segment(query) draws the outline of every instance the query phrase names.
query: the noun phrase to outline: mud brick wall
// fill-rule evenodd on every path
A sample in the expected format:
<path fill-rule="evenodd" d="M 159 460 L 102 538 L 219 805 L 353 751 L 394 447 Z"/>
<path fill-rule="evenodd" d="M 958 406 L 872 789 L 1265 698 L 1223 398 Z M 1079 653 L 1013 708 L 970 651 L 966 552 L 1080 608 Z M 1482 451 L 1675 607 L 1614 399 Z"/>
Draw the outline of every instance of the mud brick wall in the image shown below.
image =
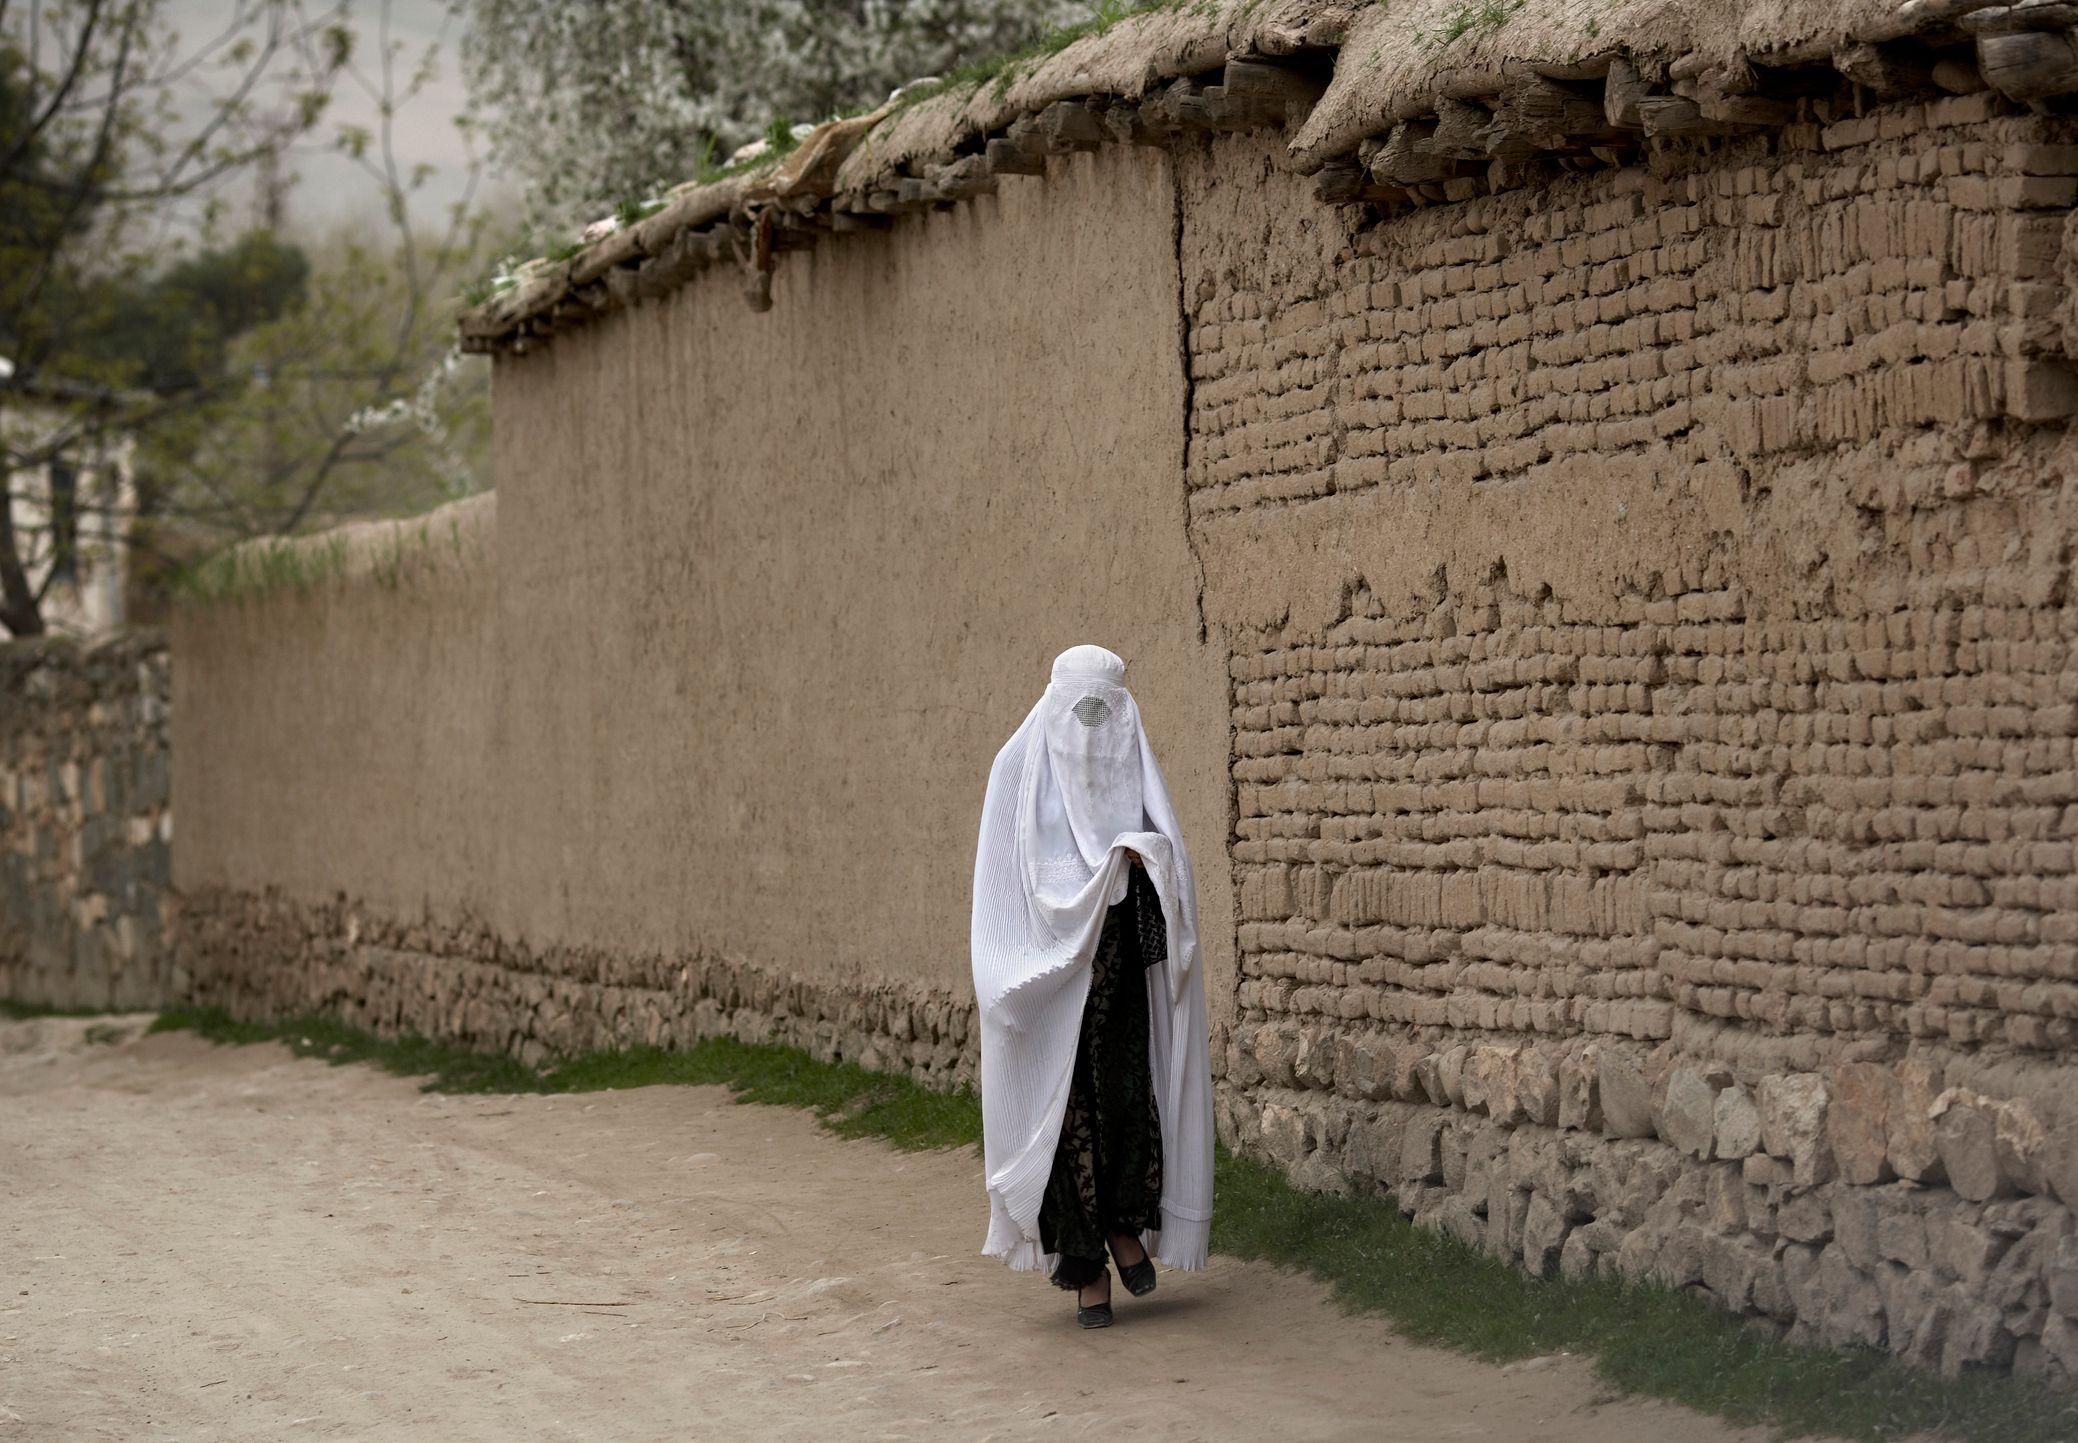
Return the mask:
<path fill-rule="evenodd" d="M 1221 1126 L 1321 1188 L 1388 1187 L 1409 1214 L 1540 1271 L 1609 1271 L 1703 1289 L 1779 1329 L 1881 1345 L 1937 1366 L 2078 1367 L 2078 1115 L 2068 1083 L 2078 1016 L 2078 693 L 2069 566 L 2069 211 L 2078 188 L 2073 128 L 1967 97 L 1810 127 L 1354 227 L 1268 173 L 1260 141 L 1224 140 L 1184 167 L 1184 271 L 1193 377 L 1188 493 L 1212 618 L 1231 638 L 1238 984 Z"/>
<path fill-rule="evenodd" d="M 178 990 L 162 931 L 173 819 L 169 786 L 167 652 L 162 636 L 143 634 L 86 646 L 59 638 L 0 645 L 0 1000 L 66 1008 L 141 1008 L 163 1004 Z"/>

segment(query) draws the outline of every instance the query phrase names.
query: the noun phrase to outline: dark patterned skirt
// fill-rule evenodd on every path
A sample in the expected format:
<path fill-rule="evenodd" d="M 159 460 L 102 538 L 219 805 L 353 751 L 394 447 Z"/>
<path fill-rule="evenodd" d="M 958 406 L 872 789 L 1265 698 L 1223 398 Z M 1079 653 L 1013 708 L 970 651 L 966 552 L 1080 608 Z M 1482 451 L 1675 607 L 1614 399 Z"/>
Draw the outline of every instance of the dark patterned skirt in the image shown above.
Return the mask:
<path fill-rule="evenodd" d="M 1162 1156 L 1158 1110 L 1151 1076 L 1148 997 L 1144 969 L 1166 959 L 1166 933 L 1158 895 L 1144 869 L 1134 864 L 1126 897 L 1108 910 L 1096 949 L 1062 1129 L 1038 1219 L 1042 1248 L 1059 1256 L 1051 1281 L 1071 1290 L 1095 1281 L 1107 1269 L 1107 1234 L 1137 1235 L 1159 1226 Z"/>

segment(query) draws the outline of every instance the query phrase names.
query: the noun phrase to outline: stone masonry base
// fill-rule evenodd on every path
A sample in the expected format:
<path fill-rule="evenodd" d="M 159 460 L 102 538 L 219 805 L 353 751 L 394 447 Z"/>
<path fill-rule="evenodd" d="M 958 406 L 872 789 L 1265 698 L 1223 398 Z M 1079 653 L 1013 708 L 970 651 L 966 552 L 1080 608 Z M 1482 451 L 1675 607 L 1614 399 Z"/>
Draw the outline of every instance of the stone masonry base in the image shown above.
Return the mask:
<path fill-rule="evenodd" d="M 1591 1045 L 1560 1053 L 1509 1045 L 1435 1046 L 1409 1037 L 1304 1031 L 1243 1021 L 1229 1038 L 1218 1122 L 1229 1144 L 1268 1156 L 1311 1190 L 1386 1189 L 1410 1218 L 1541 1275 L 1610 1275 L 1699 1291 L 1791 1340 L 1865 1344 L 1947 1372 L 2004 1368 L 2067 1377 L 2078 1370 L 2078 1242 L 2067 1200 L 2078 1187 L 2067 1133 L 2043 1126 L 2036 1103 L 1946 1086 L 1924 1062 L 1844 1064 L 1822 1072 L 1780 1073 L 1742 1080 L 1721 1066 Z"/>
<path fill-rule="evenodd" d="M 684 1047 L 717 1034 L 797 1046 L 823 1061 L 849 1061 L 944 1089 L 972 1082 L 979 1072 L 972 1003 L 945 992 L 880 985 L 856 988 L 774 976 L 751 966 L 695 957 L 631 956 L 587 949 L 518 947 L 480 928 L 386 921 L 344 902 L 312 908 L 269 895 L 210 891 L 178 900 L 176 932 L 196 1003 L 219 1006 L 246 1020 L 321 1013 L 384 1035 L 411 1033 L 536 1061 L 603 1048 L 642 1045 Z"/>
<path fill-rule="evenodd" d="M 147 631 L 89 645 L 52 637 L 0 644 L 0 998 L 19 1003 L 68 1008 L 140 1009 L 161 1005 L 181 990 L 162 941 L 162 898 L 169 870 L 172 824 L 168 738 L 170 670 L 164 637 Z"/>

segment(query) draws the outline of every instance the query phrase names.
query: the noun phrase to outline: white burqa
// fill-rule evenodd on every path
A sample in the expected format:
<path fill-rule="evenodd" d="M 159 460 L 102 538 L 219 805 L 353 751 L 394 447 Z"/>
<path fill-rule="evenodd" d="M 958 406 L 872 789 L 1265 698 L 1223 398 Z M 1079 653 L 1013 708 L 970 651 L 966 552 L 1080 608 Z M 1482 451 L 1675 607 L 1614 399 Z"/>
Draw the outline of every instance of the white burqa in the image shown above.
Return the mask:
<path fill-rule="evenodd" d="M 1057 1258 L 1041 1250 L 1038 1217 L 1064 1115 L 1094 954 L 1108 907 L 1126 895 L 1131 853 L 1138 853 L 1161 900 L 1169 956 L 1144 972 L 1149 999 L 1151 1064 L 1162 1142 L 1161 1226 L 1140 1238 L 1148 1253 L 1174 1268 L 1199 1269 L 1206 1264 L 1212 1201 L 1213 1128 L 1207 1028 L 1190 856 L 1118 656 L 1097 646 L 1077 646 L 1055 659 L 1051 684 L 993 762 L 981 819 L 974 883 L 971 953 L 981 1028 L 981 1087 L 989 1226 L 983 1252 L 1019 1270 L 1053 1269 Z"/>

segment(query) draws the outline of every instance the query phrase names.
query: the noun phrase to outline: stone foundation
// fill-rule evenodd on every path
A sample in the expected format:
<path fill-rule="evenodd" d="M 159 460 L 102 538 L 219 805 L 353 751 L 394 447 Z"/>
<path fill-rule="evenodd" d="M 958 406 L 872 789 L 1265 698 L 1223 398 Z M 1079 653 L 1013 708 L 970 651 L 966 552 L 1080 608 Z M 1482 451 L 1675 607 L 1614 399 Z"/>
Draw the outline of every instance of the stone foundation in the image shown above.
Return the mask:
<path fill-rule="evenodd" d="M 1702 1292 L 1792 1339 L 1869 1344 L 1946 1371 L 2011 1367 L 2066 1376 L 2078 1370 L 2078 1243 L 2067 1201 L 2078 1193 L 2072 1135 L 2045 1125 L 2037 1103 L 1941 1086 L 1940 1070 L 1918 1061 L 1749 1077 L 1591 1044 L 1566 1050 L 1424 1042 L 1376 1034 L 1243 1023 L 1229 1039 L 1219 1117 L 1224 1139 L 1281 1163 L 1299 1184 L 1323 1191 L 1388 1190 L 1408 1216 L 1541 1275 L 1608 1274 Z"/>
<path fill-rule="evenodd" d="M 179 899 L 179 949 L 192 979 L 190 999 L 253 1021 L 319 1013 L 383 1035 L 416 1034 L 536 1062 L 598 1049 L 644 1045 L 682 1048 L 717 1034 L 797 1046 L 823 1061 L 846 1061 L 941 1088 L 972 1085 L 978 1074 L 978 1038 L 971 1001 L 935 990 L 884 985 L 854 989 L 786 977 L 712 958 L 625 955 L 600 949 L 529 949 L 502 941 L 480 927 L 397 922 L 343 902 L 311 908 L 275 896 L 212 890 Z"/>
<path fill-rule="evenodd" d="M 53 638 L 0 645 L 0 1000 L 57 1007 L 135 1009 L 160 1005 L 175 995 L 178 985 L 162 942 L 162 898 L 168 883 L 172 823 L 167 732 L 169 673 L 164 638 L 145 634 L 90 646 Z"/>

